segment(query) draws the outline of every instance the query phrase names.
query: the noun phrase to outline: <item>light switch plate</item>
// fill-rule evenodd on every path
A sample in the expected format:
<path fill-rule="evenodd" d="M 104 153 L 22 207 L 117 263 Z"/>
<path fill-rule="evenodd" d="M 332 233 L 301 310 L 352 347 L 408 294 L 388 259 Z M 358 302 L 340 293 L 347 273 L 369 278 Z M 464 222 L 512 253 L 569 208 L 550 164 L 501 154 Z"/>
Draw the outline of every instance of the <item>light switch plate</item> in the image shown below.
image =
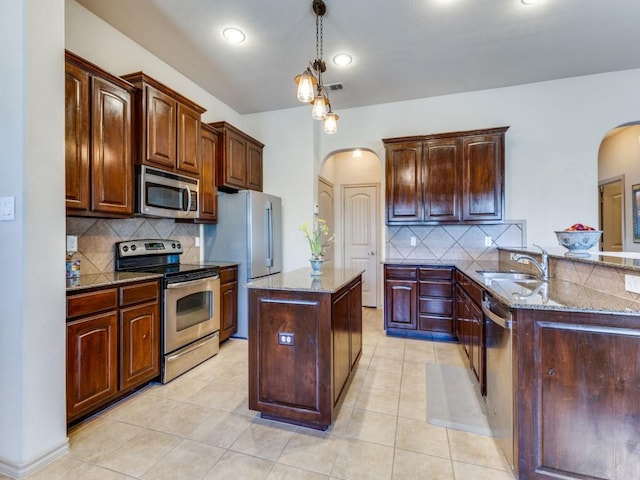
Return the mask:
<path fill-rule="evenodd" d="M 78 237 L 75 235 L 67 235 L 66 238 L 66 251 L 69 253 L 73 253 L 77 252 L 78 248 Z"/>
<path fill-rule="evenodd" d="M 630 275 L 626 274 L 628 275 L 625 275 L 625 290 L 630 292 L 639 293 L 640 293 L 640 276 Z"/>
<path fill-rule="evenodd" d="M 417 237 L 413 236 L 411 236 L 410 239 L 410 246 L 416 246 L 417 244 Z"/>
<path fill-rule="evenodd" d="M 7 197 L 0 197 L 0 221 L 11 221 L 15 219 L 15 197 L 11 196 Z"/>

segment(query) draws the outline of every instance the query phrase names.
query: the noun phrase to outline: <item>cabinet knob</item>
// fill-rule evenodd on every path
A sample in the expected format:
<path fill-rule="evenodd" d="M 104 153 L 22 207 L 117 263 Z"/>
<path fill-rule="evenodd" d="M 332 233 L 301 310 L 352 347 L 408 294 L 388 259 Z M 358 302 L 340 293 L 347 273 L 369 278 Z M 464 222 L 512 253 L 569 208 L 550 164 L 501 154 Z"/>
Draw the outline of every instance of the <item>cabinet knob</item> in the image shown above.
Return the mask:
<path fill-rule="evenodd" d="M 553 368 L 549 368 L 548 373 L 549 376 L 554 376 L 555 374 L 555 370 Z"/>

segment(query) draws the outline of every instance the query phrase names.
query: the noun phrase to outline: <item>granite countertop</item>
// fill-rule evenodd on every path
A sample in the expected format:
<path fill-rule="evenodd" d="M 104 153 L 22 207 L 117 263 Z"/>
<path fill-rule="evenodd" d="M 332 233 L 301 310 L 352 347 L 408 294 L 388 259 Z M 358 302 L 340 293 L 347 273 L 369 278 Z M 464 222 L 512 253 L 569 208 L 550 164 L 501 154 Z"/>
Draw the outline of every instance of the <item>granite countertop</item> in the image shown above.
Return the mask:
<path fill-rule="evenodd" d="M 96 274 L 81 274 L 78 278 L 66 279 L 67 293 L 74 293 L 81 290 L 97 288 L 105 288 L 118 285 L 119 284 L 137 281 L 152 280 L 162 278 L 162 274 L 155 273 L 133 272 L 105 272 Z"/>
<path fill-rule="evenodd" d="M 334 293 L 358 276 L 362 274 L 363 270 L 323 267 L 322 275 L 316 276 L 311 276 L 311 268 L 306 268 L 285 272 L 254 280 L 246 285 L 249 289 L 284 290 Z"/>
<path fill-rule="evenodd" d="M 81 274 L 79 278 L 66 279 L 66 288 L 68 293 L 87 289 L 106 288 L 116 285 L 129 282 L 149 280 L 162 278 L 164 276 L 158 273 L 138 272 L 102 272 L 95 274 Z M 239 265 L 238 262 L 218 261 L 208 261 L 200 264 L 203 265 L 220 266 L 221 268 Z"/>
<path fill-rule="evenodd" d="M 544 247 L 550 257 L 584 263 L 602 265 L 617 268 L 640 271 L 640 252 L 601 252 L 596 250 L 592 250 L 583 255 L 571 255 L 565 247 Z M 540 249 L 534 246 L 529 247 L 500 247 L 500 250 L 522 253 L 528 253 L 536 255 L 540 255 Z"/>
<path fill-rule="evenodd" d="M 640 316 L 640 302 L 608 294 L 573 283 L 554 278 L 547 281 L 525 282 L 485 279 L 478 271 L 487 270 L 491 271 L 502 270 L 498 261 L 425 260 L 387 259 L 383 263 L 387 265 L 419 265 L 450 266 L 455 267 L 503 303 L 514 309 L 532 309 L 609 314 L 630 314 Z M 534 249 L 525 250 L 535 254 Z"/>

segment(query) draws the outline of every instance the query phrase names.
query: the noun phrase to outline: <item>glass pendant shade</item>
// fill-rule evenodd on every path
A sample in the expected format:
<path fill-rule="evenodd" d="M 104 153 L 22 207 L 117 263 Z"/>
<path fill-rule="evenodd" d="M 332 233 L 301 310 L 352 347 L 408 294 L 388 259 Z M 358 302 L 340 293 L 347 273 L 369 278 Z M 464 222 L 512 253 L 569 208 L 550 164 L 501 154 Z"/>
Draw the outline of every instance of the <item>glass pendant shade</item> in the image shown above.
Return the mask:
<path fill-rule="evenodd" d="M 327 105 L 324 97 L 319 95 L 315 97 L 313 103 L 312 114 L 312 118 L 316 120 L 324 120 L 327 115 Z"/>
<path fill-rule="evenodd" d="M 301 102 L 305 103 L 309 103 L 313 101 L 314 97 L 314 87 L 316 80 L 313 76 L 309 71 L 306 71 L 302 74 L 297 76 L 295 80 L 298 85 L 297 94 L 297 99 Z"/>
<path fill-rule="evenodd" d="M 327 134 L 333 134 L 337 132 L 337 123 L 339 116 L 332 112 L 326 114 L 324 125 L 324 132 Z"/>

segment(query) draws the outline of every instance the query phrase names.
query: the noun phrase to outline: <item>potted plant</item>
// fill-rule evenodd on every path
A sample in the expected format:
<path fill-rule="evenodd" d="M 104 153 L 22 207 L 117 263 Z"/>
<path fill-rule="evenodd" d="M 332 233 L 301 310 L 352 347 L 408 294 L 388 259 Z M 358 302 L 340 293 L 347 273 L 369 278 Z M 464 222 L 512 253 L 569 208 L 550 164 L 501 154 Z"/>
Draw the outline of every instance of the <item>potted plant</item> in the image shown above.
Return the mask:
<path fill-rule="evenodd" d="M 320 275 L 322 272 L 322 263 L 324 259 L 325 248 L 328 243 L 333 240 L 333 235 L 329 236 L 329 230 L 325 220 L 318 218 L 312 229 L 309 228 L 309 224 L 307 222 L 303 222 L 300 228 L 308 242 L 311 252 L 311 256 L 310 260 L 312 269 L 312 275 Z"/>

